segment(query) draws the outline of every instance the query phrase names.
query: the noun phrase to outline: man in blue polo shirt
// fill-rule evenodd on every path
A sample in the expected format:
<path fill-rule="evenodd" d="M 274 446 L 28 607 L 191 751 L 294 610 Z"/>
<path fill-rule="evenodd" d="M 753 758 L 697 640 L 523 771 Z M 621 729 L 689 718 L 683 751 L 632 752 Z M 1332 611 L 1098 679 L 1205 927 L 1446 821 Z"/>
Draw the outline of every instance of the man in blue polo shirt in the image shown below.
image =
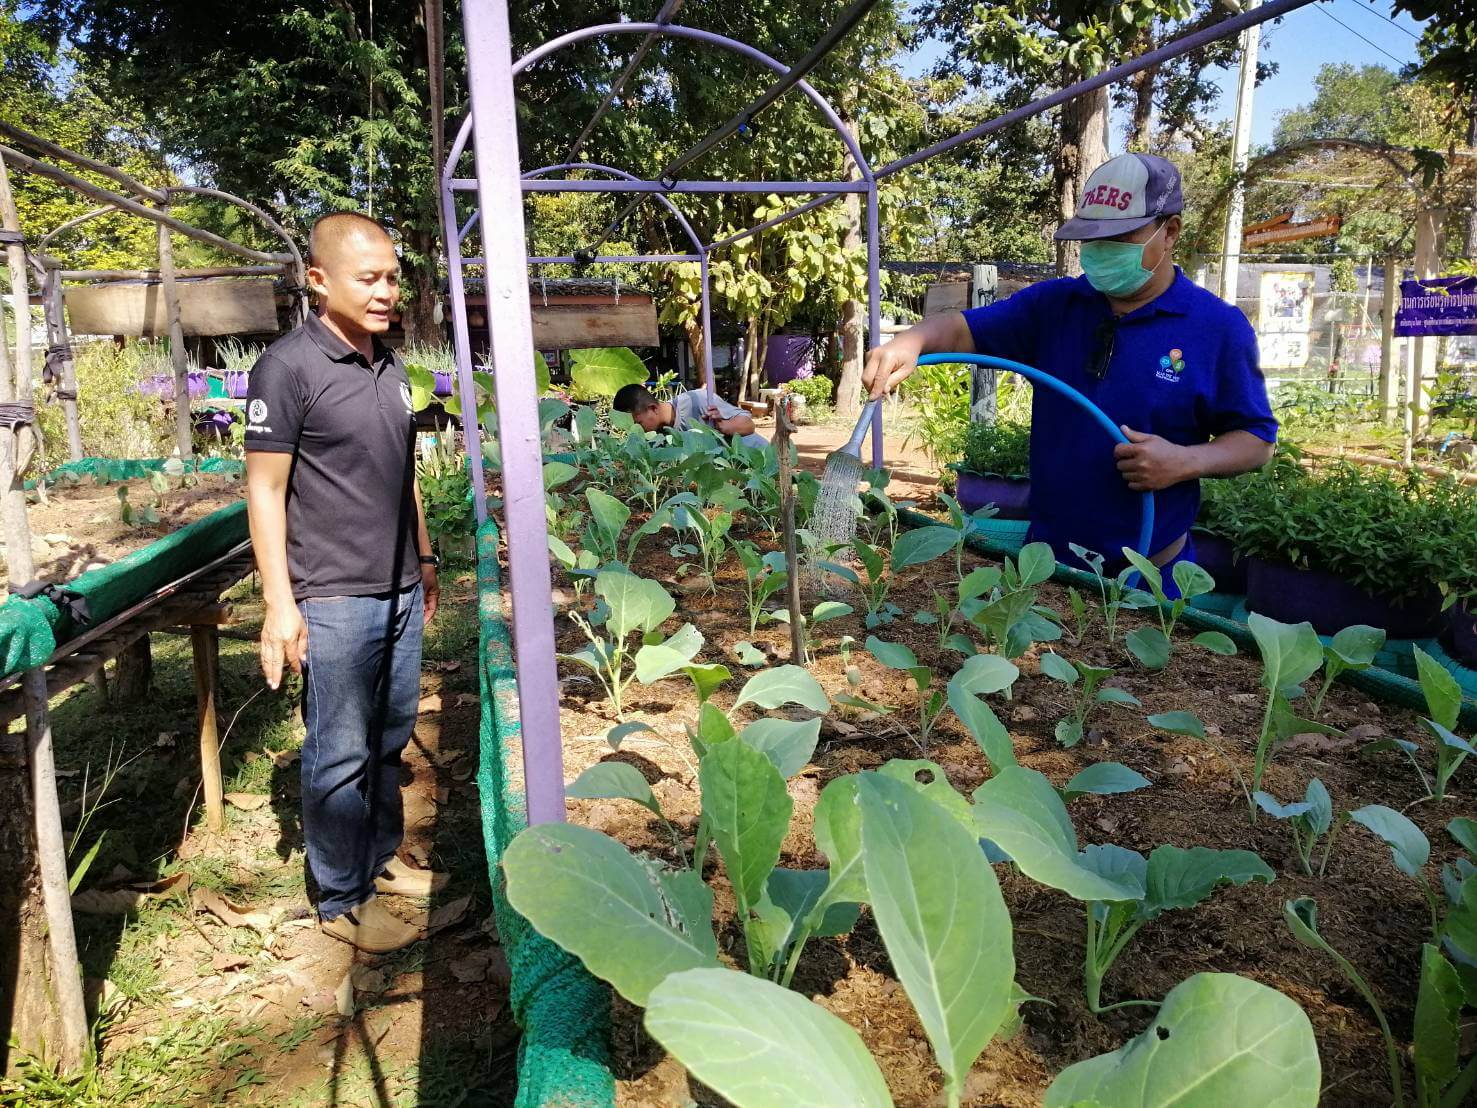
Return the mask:
<path fill-rule="evenodd" d="M 1041 387 L 1033 392 L 1031 452 L 1031 538 L 1047 542 L 1064 562 L 1072 542 L 1103 555 L 1121 567 L 1121 549 L 1137 545 L 1142 491 L 1156 497 L 1151 559 L 1160 566 L 1194 558 L 1190 531 L 1199 507 L 1199 478 L 1230 476 L 1258 468 L 1270 459 L 1278 428 L 1269 406 L 1253 329 L 1241 312 L 1190 281 L 1171 260 L 1184 206 L 1179 173 L 1169 161 L 1135 152 L 1110 159 L 1090 176 L 1076 214 L 1056 232 L 1057 239 L 1082 240 L 1083 276 L 1039 282 L 989 306 L 931 317 L 869 353 L 863 379 L 874 397 L 883 395 L 915 370 L 918 357 L 926 353 L 979 352 L 1022 362 L 1071 385 L 1102 409 L 1130 441 L 1114 446 L 1097 423 L 1074 402 Z"/>

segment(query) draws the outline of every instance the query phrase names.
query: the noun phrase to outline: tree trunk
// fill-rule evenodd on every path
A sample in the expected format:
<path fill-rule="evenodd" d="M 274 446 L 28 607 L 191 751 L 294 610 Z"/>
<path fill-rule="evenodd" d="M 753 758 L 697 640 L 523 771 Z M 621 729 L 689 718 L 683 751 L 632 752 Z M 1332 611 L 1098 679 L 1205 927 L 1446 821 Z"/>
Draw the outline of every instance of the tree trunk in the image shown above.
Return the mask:
<path fill-rule="evenodd" d="M 848 419 L 856 416 L 860 406 L 865 335 L 865 304 L 854 297 L 842 303 L 840 315 L 841 366 L 835 393 L 835 408 L 839 415 Z M 843 248 L 849 252 L 862 246 L 862 202 L 860 193 L 847 193 L 843 199 L 844 222 Z M 848 153 L 843 164 L 843 180 L 855 179 L 856 168 Z M 842 115 L 842 121 L 854 138 L 857 133 L 856 123 L 848 111 Z"/>
<path fill-rule="evenodd" d="M 441 329 L 435 322 L 435 307 L 439 291 L 437 278 L 436 259 L 438 243 L 435 231 L 416 228 L 405 233 L 409 251 L 417 260 L 407 265 L 407 279 L 411 294 L 402 312 L 402 325 L 406 344 L 419 343 L 440 345 L 443 341 Z"/>
<path fill-rule="evenodd" d="M 1126 149 L 1132 151 L 1146 151 L 1152 136 L 1153 110 L 1157 76 L 1159 67 L 1155 66 L 1137 73 L 1128 80 L 1134 96 L 1126 145 Z"/>
<path fill-rule="evenodd" d="M 757 399 L 760 385 L 760 376 L 763 366 L 763 340 L 761 328 L 761 316 L 751 315 L 746 318 L 746 331 L 747 339 L 743 372 L 740 378 L 738 395 L 735 402 L 741 404 L 745 399 L 752 398 Z"/>
<path fill-rule="evenodd" d="M 1072 217 L 1087 176 L 1107 158 L 1108 117 L 1109 97 L 1106 89 L 1100 89 L 1069 101 L 1061 106 L 1059 128 L 1061 139 L 1054 171 L 1060 225 Z M 1059 240 L 1056 244 L 1056 265 L 1059 276 L 1080 275 L 1080 243 Z M 1065 81 L 1077 80 L 1076 75 L 1070 75 Z"/>
<path fill-rule="evenodd" d="M 1470 260 L 1477 252 L 1477 203 L 1467 210 L 1465 218 L 1463 254 Z M 1468 104 L 1468 133 L 1467 144 L 1469 148 L 1477 146 L 1477 91 L 1474 91 Z"/>
<path fill-rule="evenodd" d="M 152 680 L 152 655 L 149 635 L 145 634 L 119 654 L 116 659 L 113 687 L 114 703 L 118 705 L 143 703 L 149 699 Z"/>
<path fill-rule="evenodd" d="M 688 346 L 691 364 L 695 367 L 697 381 L 701 383 L 700 387 L 705 387 L 706 374 L 704 334 L 700 317 L 684 321 L 683 329 Z"/>

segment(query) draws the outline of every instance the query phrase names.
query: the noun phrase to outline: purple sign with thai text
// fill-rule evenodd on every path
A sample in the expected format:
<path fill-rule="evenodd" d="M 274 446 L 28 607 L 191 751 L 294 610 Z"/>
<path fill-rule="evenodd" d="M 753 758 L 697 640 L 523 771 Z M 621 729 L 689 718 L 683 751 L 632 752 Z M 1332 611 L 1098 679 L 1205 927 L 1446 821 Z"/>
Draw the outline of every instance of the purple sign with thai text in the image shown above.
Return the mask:
<path fill-rule="evenodd" d="M 1477 334 L 1477 276 L 1445 276 L 1426 280 L 1407 280 L 1401 282 L 1401 295 L 1393 334 L 1403 337 L 1427 337 Z"/>

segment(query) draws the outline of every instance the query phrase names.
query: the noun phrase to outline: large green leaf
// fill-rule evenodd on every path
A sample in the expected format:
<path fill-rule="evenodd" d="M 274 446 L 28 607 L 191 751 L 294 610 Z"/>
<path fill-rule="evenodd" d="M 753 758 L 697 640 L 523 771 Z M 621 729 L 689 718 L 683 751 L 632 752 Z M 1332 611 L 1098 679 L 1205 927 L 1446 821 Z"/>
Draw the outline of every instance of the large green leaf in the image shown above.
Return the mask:
<path fill-rule="evenodd" d="M 939 526 L 927 526 L 906 532 L 900 536 L 891 553 L 890 565 L 894 572 L 930 561 L 953 549 L 958 540 L 958 534 L 951 528 Z"/>
<path fill-rule="evenodd" d="M 1153 626 L 1144 626 L 1129 632 L 1125 637 L 1125 645 L 1134 658 L 1149 671 L 1156 671 L 1163 669 L 1168 663 L 1171 652 L 1171 642 L 1160 627 Z"/>
<path fill-rule="evenodd" d="M 593 518 L 599 527 L 609 535 L 614 542 L 629 521 L 631 511 L 628 506 L 609 494 L 598 488 L 590 487 L 584 491 Z"/>
<path fill-rule="evenodd" d="M 1188 908 L 1196 905 L 1222 884 L 1243 885 L 1253 880 L 1274 881 L 1274 873 L 1255 853 L 1244 850 L 1222 850 L 1200 847 L 1185 849 L 1163 844 L 1149 855 L 1146 879 L 1146 893 L 1142 913 L 1149 919 L 1167 910 Z"/>
<path fill-rule="evenodd" d="M 822 790 L 813 812 L 813 833 L 817 846 L 828 859 L 831 886 L 827 895 L 828 900 L 864 902 L 867 897 L 861 851 L 860 813 L 857 804 L 859 775 L 848 775 L 831 780 Z"/>
<path fill-rule="evenodd" d="M 1075 684 L 1081 676 L 1077 668 L 1071 662 L 1054 652 L 1046 652 L 1040 656 L 1039 661 L 1041 673 L 1046 676 L 1069 685 Z"/>
<path fill-rule="evenodd" d="M 743 915 L 761 899 L 768 876 L 776 864 L 794 806 L 786 790 L 784 777 L 765 754 L 741 742 L 725 742 L 709 748 L 699 764 L 702 807 L 707 826 L 724 860 L 728 875 Z"/>
<path fill-rule="evenodd" d="M 1181 710 L 1149 715 L 1145 721 L 1152 727 L 1171 733 L 1202 739 L 1207 738 L 1203 722 L 1193 713 Z"/>
<path fill-rule="evenodd" d="M 589 767 L 566 787 L 566 796 L 579 799 L 630 799 L 646 807 L 660 816 L 661 812 L 648 782 L 634 766 L 624 762 L 612 761 L 598 763 Z"/>
<path fill-rule="evenodd" d="M 1174 564 L 1171 574 L 1180 595 L 1186 601 L 1198 596 L 1212 592 L 1215 587 L 1214 578 L 1204 568 L 1193 562 L 1183 561 Z"/>
<path fill-rule="evenodd" d="M 1412 1056 L 1418 1084 L 1426 1093 L 1419 1099 L 1422 1104 L 1440 1104 L 1440 1093 L 1458 1076 L 1460 1060 L 1460 1013 L 1465 1001 L 1462 983 L 1455 969 L 1435 945 L 1428 943 L 1422 946 L 1421 968 L 1412 1035 Z"/>
<path fill-rule="evenodd" d="M 864 775 L 859 786 L 864 866 L 874 916 L 898 978 L 918 1014 L 954 1098 L 961 1096 L 969 1070 L 1009 1014 L 1014 971 L 1011 922 L 993 872 L 982 858 L 976 837 L 948 812 L 902 782 L 880 775 Z"/>
<path fill-rule="evenodd" d="M 1022 586 L 1027 587 L 1047 581 L 1055 571 L 1057 564 L 1051 547 L 1043 542 L 1033 542 L 1023 547 L 1017 557 L 1016 562 Z"/>
<path fill-rule="evenodd" d="M 880 664 L 892 669 L 907 671 L 918 667 L 918 660 L 913 651 L 905 644 L 883 641 L 874 636 L 868 636 L 864 646 Z"/>
<path fill-rule="evenodd" d="M 644 1005 L 652 988 L 671 972 L 717 964 L 717 944 L 711 928 L 711 894 L 698 879 L 695 888 L 666 882 L 684 875 L 662 875 L 654 864 L 636 858 L 620 843 L 594 830 L 573 824 L 547 823 L 524 829 L 510 843 L 502 858 L 509 902 L 541 934 L 581 959 L 592 974 L 605 980 L 633 1004 Z"/>
<path fill-rule="evenodd" d="M 661 643 L 644 645 L 637 652 L 634 659 L 637 679 L 645 685 L 670 676 L 685 668 L 702 648 L 704 637 L 691 623 L 684 625 Z"/>
<path fill-rule="evenodd" d="M 814 711 L 823 713 L 829 710 L 829 701 L 819 683 L 803 668 L 797 665 L 789 664 L 765 670 L 751 677 L 741 691 L 735 703 L 735 709 L 746 703 L 753 703 L 764 709 L 772 709 L 788 704 L 798 704 Z"/>
<path fill-rule="evenodd" d="M 1017 764 L 1010 735 L 1004 725 L 981 697 L 972 694 L 959 682 L 957 673 L 947 686 L 947 702 L 977 743 L 991 765 L 997 772 L 1005 766 Z M 987 655 L 978 655 L 974 657 L 995 657 Z"/>
<path fill-rule="evenodd" d="M 670 975 L 651 995 L 644 1020 L 647 1032 L 702 1082 L 738 1108 L 891 1108 L 892 1101 L 879 1069 L 857 1033 L 846 1023 L 803 996 L 770 982 L 728 969 L 701 969 Z"/>
<path fill-rule="evenodd" d="M 622 387 L 628 384 L 639 384 L 647 381 L 648 371 L 641 359 L 629 347 L 587 348 L 572 349 L 567 352 L 572 364 L 571 380 L 575 390 L 581 397 L 612 397 Z"/>
<path fill-rule="evenodd" d="M 902 782 L 941 806 L 972 833 L 975 829 L 973 810 L 968 800 L 951 785 L 943 768 L 935 762 L 919 759 L 891 759 L 875 772 Z"/>
<path fill-rule="evenodd" d="M 1420 684 L 1432 719 L 1450 732 L 1456 729 L 1462 701 L 1462 691 L 1454 676 L 1433 658 L 1417 646 L 1413 648 Z"/>
<path fill-rule="evenodd" d="M 1350 820 L 1367 828 L 1383 840 L 1391 849 L 1394 862 L 1401 871 L 1412 877 L 1418 876 L 1430 857 L 1430 842 L 1416 824 L 1401 813 L 1384 805 L 1366 805 L 1349 813 Z"/>
<path fill-rule="evenodd" d="M 785 778 L 793 777 L 808 763 L 817 745 L 822 721 L 820 717 L 799 721 L 767 717 L 755 721 L 746 726 L 739 735 L 740 741 L 765 754 Z"/>
<path fill-rule="evenodd" d="M 1045 1108 L 1078 1108 L 1085 1105 L 1106 1108 L 1189 1108 L 1193 1106 L 1254 1105 L 1258 1108 L 1315 1108 L 1319 1098 L 1321 1071 L 1317 1046 L 1308 1018 L 1294 1001 L 1268 986 L 1231 974 L 1200 973 L 1172 988 L 1148 1029 L 1119 1050 L 1070 1066 L 1057 1077 L 1046 1093 Z"/>
<path fill-rule="evenodd" d="M 950 680 L 950 686 L 959 688 L 963 693 L 978 696 L 1005 691 L 1011 687 L 1019 675 L 1019 668 L 1009 660 L 994 654 L 978 654 L 967 658 Z"/>
<path fill-rule="evenodd" d="M 995 777 L 984 782 L 973 794 L 978 832 L 1004 850 L 1026 876 L 1084 901 L 1137 901 L 1143 897 L 1143 886 L 1127 881 L 1107 879 L 1084 864 L 1079 857 L 1076 836 L 1063 800 L 1044 775 L 1016 764 L 1000 768 Z"/>
<path fill-rule="evenodd" d="M 766 887 L 771 902 L 786 913 L 794 925 L 784 941 L 785 945 L 795 941 L 803 921 L 820 904 L 822 897 L 831 884 L 829 870 L 793 870 L 778 866 L 771 874 Z M 855 926 L 859 914 L 860 903 L 829 902 L 813 933 L 821 937 L 844 935 Z"/>
<path fill-rule="evenodd" d="M 1109 795 L 1131 792 L 1151 785 L 1150 780 L 1131 768 L 1115 762 L 1100 762 L 1087 767 L 1072 777 L 1062 789 L 1064 799 L 1069 801 L 1073 798 L 1084 794 Z"/>
<path fill-rule="evenodd" d="M 1257 613 L 1250 613 L 1248 625 L 1259 647 L 1263 663 L 1263 685 L 1270 690 L 1276 691 L 1300 684 L 1318 670 L 1323 660 L 1323 648 L 1311 624 L 1304 622 L 1293 625 L 1284 624 Z"/>
<path fill-rule="evenodd" d="M 593 591 L 610 607 L 606 627 L 619 642 L 634 631 L 655 631 L 675 610 L 675 602 L 661 585 L 620 570 L 604 570 L 597 574 Z"/>
<path fill-rule="evenodd" d="M 1352 625 L 1341 630 L 1333 636 L 1327 650 L 1337 657 L 1345 669 L 1365 668 L 1372 664 L 1375 657 L 1386 641 L 1386 631 L 1367 625 Z"/>

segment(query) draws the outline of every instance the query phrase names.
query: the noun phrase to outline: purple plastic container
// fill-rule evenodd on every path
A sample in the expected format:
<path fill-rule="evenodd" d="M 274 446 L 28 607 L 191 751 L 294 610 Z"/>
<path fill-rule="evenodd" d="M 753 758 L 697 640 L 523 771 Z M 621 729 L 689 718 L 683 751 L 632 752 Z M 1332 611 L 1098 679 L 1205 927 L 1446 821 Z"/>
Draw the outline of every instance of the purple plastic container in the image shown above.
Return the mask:
<path fill-rule="evenodd" d="M 989 504 L 994 504 L 998 510 L 995 518 L 1005 520 L 1026 520 L 1030 518 L 1028 505 L 1030 488 L 1030 478 L 1012 478 L 979 474 L 960 469 L 957 473 L 956 498 L 967 513 Z"/>
<path fill-rule="evenodd" d="M 1247 559 L 1236 560 L 1233 544 L 1221 536 L 1197 529 L 1193 533 L 1195 552 L 1194 561 L 1209 573 L 1216 581 L 1216 591 L 1224 593 L 1243 594 L 1247 591 Z"/>
<path fill-rule="evenodd" d="M 772 335 L 767 342 L 765 353 L 765 376 L 770 387 L 777 387 L 796 378 L 802 368 L 813 368 L 813 342 L 809 335 Z"/>
<path fill-rule="evenodd" d="M 1460 662 L 1469 667 L 1477 668 L 1477 612 L 1465 604 L 1458 604 L 1449 611 L 1448 633 L 1445 638 L 1453 656 Z"/>
<path fill-rule="evenodd" d="M 1364 624 L 1384 629 L 1390 639 L 1415 639 L 1432 637 L 1441 626 L 1441 597 L 1433 588 L 1427 595 L 1396 603 L 1366 592 L 1327 572 L 1303 569 L 1254 557 L 1247 559 L 1247 609 L 1286 623 L 1309 621 L 1320 635 L 1332 635 L 1347 626 Z"/>

